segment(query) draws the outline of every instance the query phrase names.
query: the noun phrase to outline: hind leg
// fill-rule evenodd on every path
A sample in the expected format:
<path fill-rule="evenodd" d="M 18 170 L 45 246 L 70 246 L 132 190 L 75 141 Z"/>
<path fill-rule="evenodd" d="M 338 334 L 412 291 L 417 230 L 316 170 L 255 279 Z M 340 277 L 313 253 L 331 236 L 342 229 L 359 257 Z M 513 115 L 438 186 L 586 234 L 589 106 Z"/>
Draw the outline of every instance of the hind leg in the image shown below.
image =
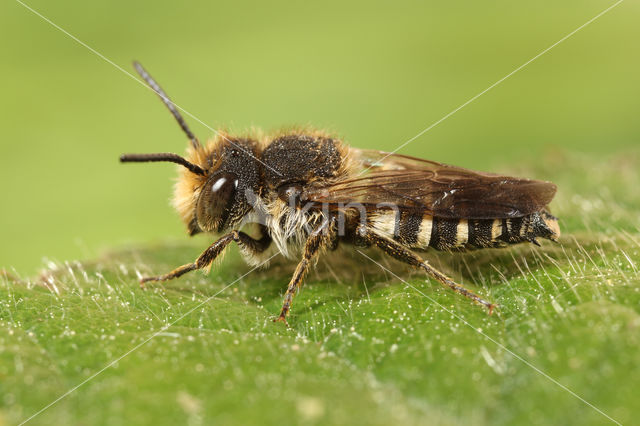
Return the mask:
<path fill-rule="evenodd" d="M 496 305 L 483 299 L 462 285 L 455 282 L 441 272 L 434 268 L 420 257 L 404 246 L 392 240 L 369 231 L 363 231 L 365 242 L 376 246 L 395 259 L 402 261 L 416 268 L 424 270 L 428 275 L 443 285 L 479 304 L 483 305 L 489 310 L 489 314 L 491 314 Z"/>

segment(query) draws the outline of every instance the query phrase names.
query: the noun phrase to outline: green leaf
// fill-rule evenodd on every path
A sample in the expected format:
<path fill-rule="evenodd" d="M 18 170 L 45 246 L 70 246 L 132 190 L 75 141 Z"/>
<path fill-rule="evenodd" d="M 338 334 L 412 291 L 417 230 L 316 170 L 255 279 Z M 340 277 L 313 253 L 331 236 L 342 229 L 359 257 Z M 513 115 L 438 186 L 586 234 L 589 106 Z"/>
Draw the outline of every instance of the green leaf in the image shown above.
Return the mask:
<path fill-rule="evenodd" d="M 562 243 L 459 254 L 426 254 L 432 264 L 501 306 L 491 317 L 478 306 L 370 249 L 365 252 L 394 274 L 385 271 L 348 246 L 322 259 L 294 301 L 288 328 L 272 321 L 279 311 L 284 289 L 295 264 L 276 258 L 268 269 L 250 272 L 235 250 L 208 275 L 194 272 L 174 282 L 139 288 L 138 275 L 161 273 L 194 259 L 204 247 L 174 244 L 114 251 L 92 262 L 51 264 L 39 277 L 23 278 L 4 273 L 0 283 L 0 423 L 19 423 L 52 404 L 32 420 L 32 424 L 209 424 L 214 423 L 285 424 L 583 424 L 634 423 L 640 377 L 640 279 L 640 234 L 638 230 L 640 195 L 634 186 L 640 181 L 637 152 L 602 159 L 597 168 L 588 158 L 560 153 L 548 157 L 536 171 L 517 170 L 513 173 L 549 177 L 561 188 L 552 209 L 562 219 Z"/>

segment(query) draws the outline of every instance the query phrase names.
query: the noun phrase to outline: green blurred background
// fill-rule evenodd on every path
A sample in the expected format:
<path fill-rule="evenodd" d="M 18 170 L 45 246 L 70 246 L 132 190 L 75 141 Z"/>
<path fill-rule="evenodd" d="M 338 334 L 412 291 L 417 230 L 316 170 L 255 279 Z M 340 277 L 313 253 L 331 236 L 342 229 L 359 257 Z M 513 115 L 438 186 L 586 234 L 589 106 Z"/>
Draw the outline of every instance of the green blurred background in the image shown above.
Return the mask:
<path fill-rule="evenodd" d="M 356 147 L 393 150 L 608 7 L 613 1 L 470 2 L 344 2 L 300 3 L 244 1 L 135 2 L 119 0 L 100 2 L 30 0 L 27 4 L 129 72 L 132 59 L 140 60 L 180 105 L 210 126 L 240 132 L 253 126 L 271 129 L 294 124 L 307 124 L 332 130 Z M 0 212 L 0 267 L 15 268 L 22 274 L 34 274 L 47 258 L 57 260 L 90 258 L 110 247 L 189 237 L 168 203 L 176 170 L 172 165 L 120 165 L 117 160 L 122 152 L 184 151 L 187 140 L 154 94 L 13 0 L 0 4 L 1 95 L 0 189 L 3 197 Z M 638 145 L 640 100 L 639 3 L 627 0 L 407 146 L 401 152 L 478 169 L 505 169 L 515 162 L 529 164 L 544 161 L 559 151 L 605 154 Z M 202 140 L 214 133 L 191 118 L 187 121 Z"/>

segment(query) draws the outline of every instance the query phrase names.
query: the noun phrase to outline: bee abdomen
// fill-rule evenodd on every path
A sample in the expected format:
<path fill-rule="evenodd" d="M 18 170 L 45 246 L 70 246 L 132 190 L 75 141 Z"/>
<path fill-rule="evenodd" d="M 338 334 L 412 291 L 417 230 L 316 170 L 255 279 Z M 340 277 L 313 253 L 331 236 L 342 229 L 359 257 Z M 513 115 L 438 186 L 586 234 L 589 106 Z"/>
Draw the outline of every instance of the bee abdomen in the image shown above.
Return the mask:
<path fill-rule="evenodd" d="M 433 248 L 439 250 L 447 250 L 464 249 L 468 243 L 469 237 L 468 221 L 464 219 L 448 219 L 435 217 L 417 212 L 403 212 L 399 213 L 389 212 L 375 216 L 371 222 L 371 226 L 379 233 L 395 240 L 411 248 L 422 250 Z"/>
<path fill-rule="evenodd" d="M 469 240 L 474 236 L 469 232 L 473 230 L 469 226 L 469 220 L 463 219 L 433 217 L 429 216 L 425 216 L 425 225 L 429 220 L 430 226 L 424 226 L 425 237 L 423 242 L 427 241 L 426 236 L 427 228 L 430 228 L 431 232 L 429 237 L 428 246 L 437 250 L 445 251 L 460 250 L 464 249 L 468 246 Z M 423 247 L 425 249 L 428 247 Z"/>
<path fill-rule="evenodd" d="M 439 250 L 477 249 L 484 248 L 497 248 L 524 242 L 536 242 L 536 238 L 544 238 L 556 241 L 560 233 L 556 218 L 545 211 L 541 211 L 526 216 L 515 218 L 489 219 L 448 219 L 434 218 L 430 246 Z"/>
<path fill-rule="evenodd" d="M 537 237 L 555 240 L 559 237 L 559 229 L 557 223 L 557 219 L 545 211 L 541 211 L 523 217 L 503 219 L 461 219 L 436 217 L 415 212 L 403 212 L 399 213 L 389 212 L 375 216 L 371 222 L 371 226 L 379 233 L 395 240 L 411 248 L 422 250 L 430 248 L 443 251 L 456 251 L 469 249 L 490 248 L 496 248 L 523 242 L 534 242 Z"/>
<path fill-rule="evenodd" d="M 468 230 L 469 238 L 467 248 L 483 248 L 502 247 L 508 244 L 505 238 L 507 230 L 506 224 L 509 219 L 470 219 L 468 222 Z"/>
<path fill-rule="evenodd" d="M 502 225 L 503 231 L 501 236 L 501 240 L 509 244 L 516 244 L 522 242 L 532 242 L 536 243 L 536 238 L 545 238 L 553 241 L 557 241 L 560 235 L 560 231 L 557 218 L 552 215 L 545 210 L 525 216 L 517 218 L 502 219 Z"/>
<path fill-rule="evenodd" d="M 410 247 L 415 247 L 428 246 L 430 237 L 430 229 L 431 217 L 423 215 L 422 213 L 405 211 L 400 212 L 394 211 L 386 211 L 375 214 L 368 219 L 369 226 L 379 234 L 388 238 L 390 238 Z"/>

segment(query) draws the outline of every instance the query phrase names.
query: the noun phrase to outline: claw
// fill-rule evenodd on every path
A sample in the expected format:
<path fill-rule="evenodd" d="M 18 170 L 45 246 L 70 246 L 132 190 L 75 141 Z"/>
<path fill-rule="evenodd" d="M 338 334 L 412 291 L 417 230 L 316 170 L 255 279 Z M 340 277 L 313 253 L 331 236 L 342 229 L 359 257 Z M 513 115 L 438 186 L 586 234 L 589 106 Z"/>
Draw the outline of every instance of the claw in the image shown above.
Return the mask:
<path fill-rule="evenodd" d="M 491 303 L 488 303 L 490 304 L 486 305 L 488 309 L 488 315 L 490 316 L 493 314 L 494 310 L 495 309 L 499 308 L 499 305 Z"/>
<path fill-rule="evenodd" d="M 289 325 L 287 321 L 286 320 L 286 316 L 282 314 L 280 314 L 277 318 L 273 320 L 274 323 L 281 322 L 283 322 L 288 329 L 289 327 Z"/>
<path fill-rule="evenodd" d="M 144 277 L 139 280 L 139 282 L 141 289 L 145 289 L 146 288 L 145 283 L 150 282 L 159 282 L 164 281 L 166 280 L 166 276 L 156 276 L 154 277 Z"/>

